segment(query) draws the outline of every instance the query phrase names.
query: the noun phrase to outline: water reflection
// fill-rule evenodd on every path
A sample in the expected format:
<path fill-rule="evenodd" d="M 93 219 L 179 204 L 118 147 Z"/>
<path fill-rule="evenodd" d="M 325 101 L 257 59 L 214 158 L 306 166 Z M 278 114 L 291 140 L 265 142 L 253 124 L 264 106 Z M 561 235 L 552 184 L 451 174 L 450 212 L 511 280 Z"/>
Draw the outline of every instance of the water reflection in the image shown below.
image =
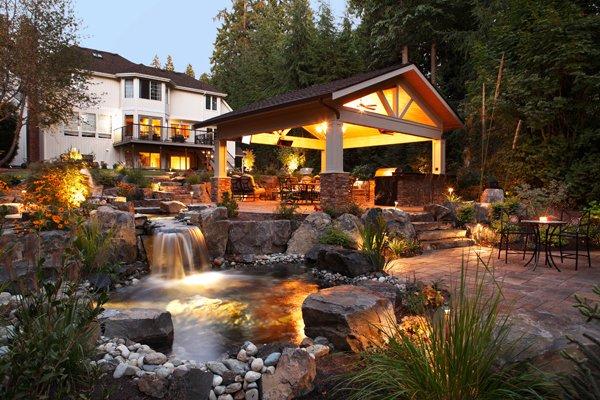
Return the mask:
<path fill-rule="evenodd" d="M 106 307 L 115 308 L 159 308 L 171 311 L 175 330 L 173 351 L 181 358 L 203 361 L 216 359 L 225 351 L 241 344 L 246 340 L 251 340 L 258 344 L 284 340 L 298 342 L 304 337 L 301 305 L 307 295 L 318 290 L 317 285 L 308 277 L 303 268 L 281 265 L 265 271 L 258 271 L 251 273 L 235 271 L 201 273 L 188 276 L 180 280 L 165 280 L 150 276 L 141 280 L 138 285 L 121 289 Z"/>

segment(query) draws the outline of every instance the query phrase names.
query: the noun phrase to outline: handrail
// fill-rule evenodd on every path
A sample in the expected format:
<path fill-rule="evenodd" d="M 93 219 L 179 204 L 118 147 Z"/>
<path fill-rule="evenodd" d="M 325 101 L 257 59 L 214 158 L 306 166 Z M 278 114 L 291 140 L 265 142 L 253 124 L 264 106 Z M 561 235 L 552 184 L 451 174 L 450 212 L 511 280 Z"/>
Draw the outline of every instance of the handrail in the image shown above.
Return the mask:
<path fill-rule="evenodd" d="M 115 143 L 134 140 L 145 141 L 150 141 L 166 143 L 184 143 L 206 145 L 214 145 L 214 137 L 213 132 L 206 129 L 189 129 L 172 126 L 164 126 L 140 124 L 129 124 L 115 129 L 113 136 Z"/>

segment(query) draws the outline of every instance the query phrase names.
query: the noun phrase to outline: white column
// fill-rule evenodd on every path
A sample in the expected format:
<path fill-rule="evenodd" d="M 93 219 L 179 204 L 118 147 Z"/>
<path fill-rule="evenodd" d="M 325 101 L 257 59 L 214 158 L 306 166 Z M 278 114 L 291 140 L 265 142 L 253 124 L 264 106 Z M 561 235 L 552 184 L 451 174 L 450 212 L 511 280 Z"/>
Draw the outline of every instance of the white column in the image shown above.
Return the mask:
<path fill-rule="evenodd" d="M 325 150 L 321 150 L 321 169 L 320 171 L 321 173 L 326 172 L 326 160 L 327 162 L 326 152 Z"/>
<path fill-rule="evenodd" d="M 446 174 L 445 147 L 445 139 L 441 139 L 437 140 L 433 139 L 432 142 L 432 174 Z"/>
<path fill-rule="evenodd" d="M 227 178 L 227 172 L 226 168 L 227 162 L 227 142 L 223 140 L 214 140 L 214 178 Z"/>
<path fill-rule="evenodd" d="M 343 172 L 343 132 L 342 128 L 343 124 L 340 120 L 333 120 L 329 122 L 326 135 L 325 154 L 325 172 L 330 173 L 334 173 Z"/>

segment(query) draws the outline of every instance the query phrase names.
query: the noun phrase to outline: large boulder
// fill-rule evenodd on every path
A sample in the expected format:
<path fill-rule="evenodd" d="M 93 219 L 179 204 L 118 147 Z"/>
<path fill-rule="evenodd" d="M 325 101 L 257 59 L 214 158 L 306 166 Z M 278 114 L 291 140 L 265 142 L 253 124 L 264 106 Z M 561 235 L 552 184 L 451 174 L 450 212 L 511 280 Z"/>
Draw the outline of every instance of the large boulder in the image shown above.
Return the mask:
<path fill-rule="evenodd" d="M 229 238 L 229 232 L 231 223 L 227 218 L 227 209 L 224 207 L 211 207 L 200 210 L 199 221 L 199 226 L 201 229 L 205 238 L 207 249 L 212 258 L 224 257 L 226 251 Z"/>
<path fill-rule="evenodd" d="M 187 206 L 183 203 L 179 201 L 173 200 L 169 201 L 163 201 L 160 203 L 160 207 L 162 211 L 168 214 L 176 214 L 182 211 L 187 209 Z"/>
<path fill-rule="evenodd" d="M 158 309 L 145 309 L 134 308 L 125 310 L 107 309 L 100 315 L 99 320 L 102 330 L 104 336 L 113 337 L 127 338 L 135 342 L 146 344 L 152 347 L 162 348 L 166 348 L 171 346 L 173 340 L 174 330 L 170 312 L 166 312 Z"/>
<path fill-rule="evenodd" d="M 424 211 L 430 213 L 433 217 L 435 221 L 454 221 L 454 213 L 452 208 L 448 204 L 444 205 L 436 204 L 428 204 L 423 207 Z"/>
<path fill-rule="evenodd" d="M 209 399 L 209 394 L 212 387 L 213 377 L 213 373 L 209 371 L 202 371 L 197 368 L 192 368 L 181 377 L 174 377 L 169 388 L 171 393 L 177 393 L 177 400 L 202 400 Z"/>
<path fill-rule="evenodd" d="M 316 376 L 316 361 L 306 350 L 298 348 L 285 348 L 281 354 L 274 373 L 262 375 L 262 384 L 263 400 L 289 400 L 303 396 L 311 392 L 314 389 L 313 382 Z"/>
<path fill-rule="evenodd" d="M 341 215 L 333 221 L 333 227 L 343 232 L 351 238 L 353 242 L 353 248 L 358 249 L 362 244 L 362 240 L 361 231 L 363 228 L 363 224 L 359 218 L 352 214 L 346 213 Z"/>
<path fill-rule="evenodd" d="M 309 337 L 324 336 L 333 343 L 336 349 L 360 352 L 372 346 L 379 346 L 385 343 L 389 335 L 393 332 L 396 322 L 393 306 L 387 298 L 366 288 L 350 285 L 343 285 L 321 290 L 308 296 L 302 306 L 302 313 L 305 326 L 305 334 Z"/>
<path fill-rule="evenodd" d="M 23 204 L 19 203 L 4 203 L 0 204 L 0 212 L 2 212 L 9 215 L 12 214 L 20 214 L 23 210 Z"/>
<path fill-rule="evenodd" d="M 211 189 L 211 183 L 201 183 L 199 184 L 192 184 L 191 187 L 195 199 L 194 200 L 200 203 L 210 203 L 211 201 L 210 197 Z"/>
<path fill-rule="evenodd" d="M 318 243 L 319 239 L 324 232 L 331 224 L 331 217 L 327 214 L 323 212 L 315 212 L 308 215 L 297 230 L 293 233 L 291 238 L 288 243 L 287 250 L 287 254 L 304 254 L 310 250 L 314 245 Z"/>
<path fill-rule="evenodd" d="M 326 247 L 321 249 L 317 254 L 317 261 L 315 266 L 317 269 L 326 270 L 344 275 L 350 277 L 355 277 L 377 271 L 377 267 L 370 263 L 368 259 L 359 251 L 350 249 Z"/>
<path fill-rule="evenodd" d="M 401 210 L 393 208 L 386 209 L 376 208 L 372 208 L 364 212 L 361 218 L 363 224 L 371 224 L 376 222 L 378 218 L 383 219 L 386 225 L 386 228 L 389 236 L 394 237 L 403 237 L 408 239 L 412 239 L 416 236 L 416 232 L 411 222 L 409 214 Z"/>
<path fill-rule="evenodd" d="M 344 249 L 342 246 L 335 245 L 319 244 L 315 244 L 305 255 L 305 261 L 310 264 L 316 264 L 318 260 L 319 255 L 321 252 L 325 252 Z"/>
<path fill-rule="evenodd" d="M 286 249 L 288 241 L 291 235 L 291 224 L 289 220 L 267 220 L 265 221 L 238 221 L 232 222 L 229 231 L 229 239 L 227 248 L 227 252 L 233 254 L 262 254 L 283 253 Z"/>
<path fill-rule="evenodd" d="M 369 280 L 362 280 L 357 283 L 358 286 L 365 288 L 389 300 L 393 307 L 396 309 L 400 308 L 402 304 L 402 293 L 399 288 L 392 284 L 387 282 L 380 282 L 376 280 Z"/>
<path fill-rule="evenodd" d="M 93 219 L 97 220 L 104 231 L 111 230 L 113 235 L 113 248 L 112 255 L 116 261 L 131 263 L 135 261 L 137 257 L 137 245 L 135 221 L 135 217 L 133 213 L 124 211 L 120 211 L 108 206 L 102 206 L 91 213 Z"/>
<path fill-rule="evenodd" d="M 487 188 L 489 189 L 485 189 L 481 195 L 480 202 L 483 203 L 490 203 L 503 202 L 505 197 L 504 195 L 504 191 L 501 189 L 495 188 L 497 189 Z"/>

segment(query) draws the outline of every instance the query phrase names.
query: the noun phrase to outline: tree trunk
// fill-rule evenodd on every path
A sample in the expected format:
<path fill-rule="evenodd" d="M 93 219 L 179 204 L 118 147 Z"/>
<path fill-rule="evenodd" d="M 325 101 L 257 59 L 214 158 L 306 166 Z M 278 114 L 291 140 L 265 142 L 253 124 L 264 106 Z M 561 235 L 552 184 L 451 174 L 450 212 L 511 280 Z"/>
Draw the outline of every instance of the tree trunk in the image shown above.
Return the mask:
<path fill-rule="evenodd" d="M 406 45 L 404 45 L 402 49 L 402 63 L 405 64 L 409 63 L 409 59 L 408 46 Z"/>
<path fill-rule="evenodd" d="M 4 166 L 10 162 L 13 159 L 18 146 L 21 130 L 23 126 L 23 114 L 24 110 L 22 106 L 17 119 L 17 121 L 15 129 L 15 133 L 12 140 L 10 147 L 0 160 L 0 166 Z"/>
<path fill-rule="evenodd" d="M 436 42 L 434 40 L 431 45 L 431 57 L 430 76 L 430 80 L 433 85 L 435 85 L 436 81 L 437 56 Z"/>

